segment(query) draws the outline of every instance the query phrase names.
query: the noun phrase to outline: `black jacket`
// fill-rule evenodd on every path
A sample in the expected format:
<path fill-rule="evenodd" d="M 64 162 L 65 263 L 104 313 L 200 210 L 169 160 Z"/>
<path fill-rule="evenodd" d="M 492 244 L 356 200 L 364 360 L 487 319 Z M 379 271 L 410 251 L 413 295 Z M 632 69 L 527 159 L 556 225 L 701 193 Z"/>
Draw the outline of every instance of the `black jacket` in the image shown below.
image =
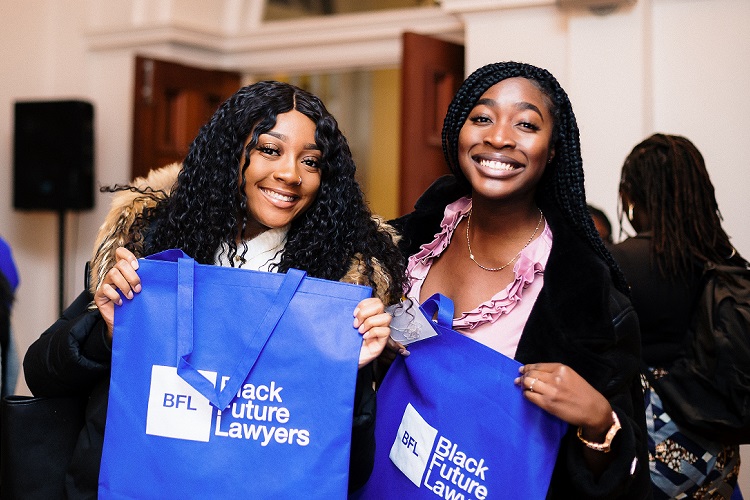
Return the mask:
<path fill-rule="evenodd" d="M 614 288 L 608 266 L 593 251 L 584 240 L 573 232 L 555 207 L 542 207 L 553 234 L 553 244 L 544 275 L 544 284 L 521 336 L 515 357 L 520 363 L 559 362 L 571 367 L 607 398 L 619 417 L 622 427 L 613 441 L 612 449 L 615 459 L 596 482 L 584 462 L 581 442 L 577 439 L 575 427 L 571 427 L 562 442 L 547 498 L 606 499 L 615 498 L 642 499 L 651 497 L 644 404 L 640 380 L 640 337 L 637 317 L 627 297 Z M 445 206 L 463 195 L 447 175 L 438 181 L 419 199 L 414 212 L 391 222 L 403 235 L 402 250 L 408 255 L 415 253 L 421 245 L 430 242 L 439 231 Z"/>

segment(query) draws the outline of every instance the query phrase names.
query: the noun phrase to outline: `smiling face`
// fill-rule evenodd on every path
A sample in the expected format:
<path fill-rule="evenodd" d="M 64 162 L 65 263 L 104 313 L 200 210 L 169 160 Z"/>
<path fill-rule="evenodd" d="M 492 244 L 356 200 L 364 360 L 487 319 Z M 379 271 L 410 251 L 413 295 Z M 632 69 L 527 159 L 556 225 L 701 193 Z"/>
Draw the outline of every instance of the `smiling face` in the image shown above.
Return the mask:
<path fill-rule="evenodd" d="M 458 141 L 458 160 L 462 171 L 471 185 L 474 197 L 480 196 L 492 199 L 521 198 L 525 200 L 533 199 L 536 188 L 548 162 L 555 153 L 550 146 L 553 129 L 553 118 L 549 110 L 548 97 L 527 78 L 515 77 L 503 80 L 489 88 L 478 100 L 460 131 Z"/>
<path fill-rule="evenodd" d="M 307 210 L 316 198 L 321 182 L 320 162 L 322 154 L 315 141 L 316 125 L 310 118 L 295 110 L 277 116 L 276 123 L 272 129 L 260 135 L 257 144 L 250 154 L 250 163 L 244 174 L 245 186 L 249 216 L 248 226 L 243 237 L 247 239 L 253 237 L 270 228 L 279 228 L 289 224 Z"/>

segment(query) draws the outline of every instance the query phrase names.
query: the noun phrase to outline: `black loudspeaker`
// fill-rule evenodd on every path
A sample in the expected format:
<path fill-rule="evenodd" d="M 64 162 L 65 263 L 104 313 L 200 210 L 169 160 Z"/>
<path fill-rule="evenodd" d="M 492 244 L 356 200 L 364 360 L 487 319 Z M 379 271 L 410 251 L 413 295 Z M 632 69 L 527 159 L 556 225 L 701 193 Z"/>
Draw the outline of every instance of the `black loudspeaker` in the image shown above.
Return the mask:
<path fill-rule="evenodd" d="M 73 100 L 60 101 L 31 101 L 15 103 L 14 152 L 14 207 L 18 209 L 41 210 L 79 210 L 92 208 L 94 197 L 94 156 L 93 107 L 91 103 Z"/>

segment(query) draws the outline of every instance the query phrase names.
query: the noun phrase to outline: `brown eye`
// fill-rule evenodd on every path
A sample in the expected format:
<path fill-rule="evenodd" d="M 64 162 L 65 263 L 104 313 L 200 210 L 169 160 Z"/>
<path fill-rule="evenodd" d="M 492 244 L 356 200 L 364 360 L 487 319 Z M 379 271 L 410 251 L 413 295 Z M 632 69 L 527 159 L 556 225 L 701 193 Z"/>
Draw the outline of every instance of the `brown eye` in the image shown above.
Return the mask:
<path fill-rule="evenodd" d="M 474 116 L 469 119 L 472 123 L 484 124 L 485 123 L 491 123 L 491 121 L 487 116 L 483 115 L 476 115 L 478 116 Z"/>
<path fill-rule="evenodd" d="M 315 169 L 319 168 L 319 159 L 314 157 L 307 157 L 302 160 L 302 163 L 307 166 Z"/>
<path fill-rule="evenodd" d="M 532 123 L 528 122 L 522 122 L 518 124 L 523 128 L 530 129 L 528 130 L 537 131 L 541 129 L 536 125 Z"/>
<path fill-rule="evenodd" d="M 279 154 L 279 150 L 275 147 L 271 145 L 258 145 L 256 148 L 260 153 L 272 156 L 274 155 L 278 155 Z"/>

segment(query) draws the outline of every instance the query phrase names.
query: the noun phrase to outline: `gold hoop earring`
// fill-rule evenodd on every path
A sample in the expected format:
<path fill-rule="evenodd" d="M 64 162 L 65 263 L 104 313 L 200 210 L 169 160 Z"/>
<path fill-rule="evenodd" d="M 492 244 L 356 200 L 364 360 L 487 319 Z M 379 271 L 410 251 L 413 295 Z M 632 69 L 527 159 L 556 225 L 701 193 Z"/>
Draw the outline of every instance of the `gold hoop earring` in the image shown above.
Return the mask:
<path fill-rule="evenodd" d="M 631 221 L 632 223 L 634 216 L 633 211 L 634 213 L 634 205 L 633 203 L 629 203 L 628 206 L 627 217 L 630 223 Z"/>

